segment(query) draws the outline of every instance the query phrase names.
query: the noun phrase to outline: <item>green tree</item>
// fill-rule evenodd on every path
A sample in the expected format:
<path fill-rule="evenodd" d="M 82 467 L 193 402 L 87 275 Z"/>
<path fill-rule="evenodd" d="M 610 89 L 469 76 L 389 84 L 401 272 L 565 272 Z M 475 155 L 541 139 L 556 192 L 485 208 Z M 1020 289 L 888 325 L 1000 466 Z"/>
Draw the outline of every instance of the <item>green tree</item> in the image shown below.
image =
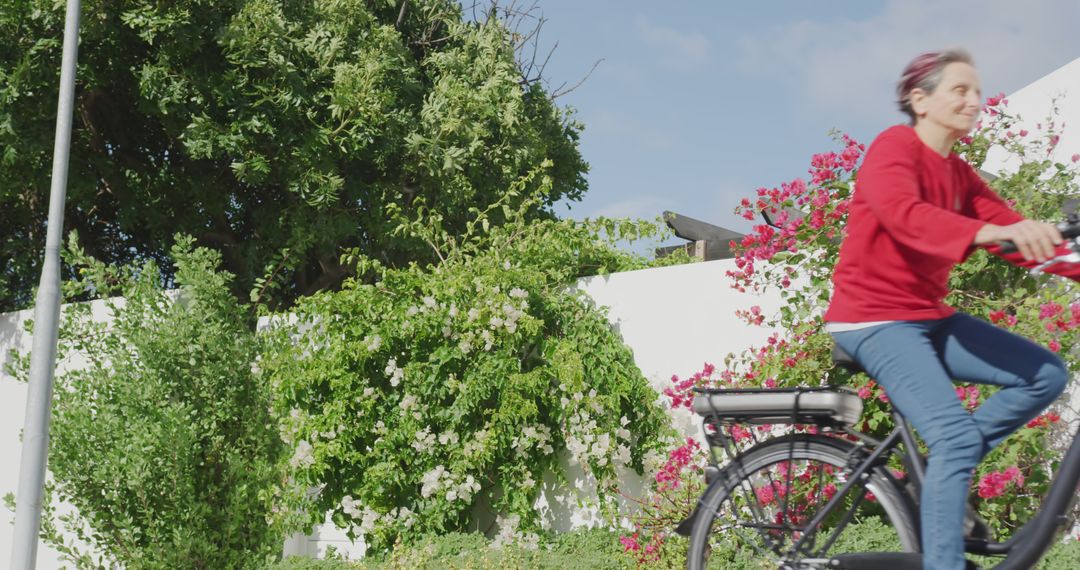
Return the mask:
<path fill-rule="evenodd" d="M 66 225 L 78 232 L 85 251 L 108 264 L 155 259 L 169 280 L 173 276 L 168 257 L 172 236 L 180 231 L 221 252 L 226 269 L 235 275 L 234 293 L 280 304 L 337 285 L 351 273 L 338 259 L 341 248 L 356 248 L 392 267 L 432 259 L 430 250 L 412 239 L 391 239 L 392 211 L 408 213 L 420 202 L 444 212 L 447 231 L 461 231 L 469 208 L 494 203 L 514 180 L 550 158 L 551 193 L 530 212 L 530 218 L 549 218 L 554 202 L 581 197 L 587 166 L 577 150 L 580 127 L 515 60 L 516 35 L 495 17 L 469 22 L 454 0 L 320 0 L 308 3 L 276 0 L 90 0 L 84 1 Z M 50 0 L 0 0 L 0 228 L 0 311 L 29 305 L 43 247 L 64 5 Z"/>

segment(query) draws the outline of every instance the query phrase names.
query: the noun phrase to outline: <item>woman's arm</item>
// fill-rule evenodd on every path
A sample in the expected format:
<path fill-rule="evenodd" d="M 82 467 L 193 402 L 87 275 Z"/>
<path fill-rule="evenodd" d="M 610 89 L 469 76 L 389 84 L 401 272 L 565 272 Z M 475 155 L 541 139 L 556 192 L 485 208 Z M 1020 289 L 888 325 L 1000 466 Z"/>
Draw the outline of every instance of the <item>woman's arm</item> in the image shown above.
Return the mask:
<path fill-rule="evenodd" d="M 1010 240 L 1016 245 L 1018 252 L 1024 260 L 1042 262 L 1056 255 L 1057 246 L 1063 242 L 1062 236 L 1055 226 L 1047 223 L 1030 220 L 1024 220 L 1005 226 L 990 224 L 984 225 L 976 234 L 973 245 L 988 245 Z"/>
<path fill-rule="evenodd" d="M 1041 262 L 1054 256 L 1058 245 L 1064 243 L 1061 234 L 1054 225 L 1043 222 L 1028 220 L 1010 208 L 1007 203 L 998 196 L 977 173 L 973 168 L 968 167 L 965 174 L 969 177 L 970 191 L 969 204 L 973 211 L 974 217 L 987 223 L 977 230 L 971 245 L 983 246 L 994 244 L 1004 241 L 1011 241 L 1016 244 L 1021 259 L 1030 262 Z"/>

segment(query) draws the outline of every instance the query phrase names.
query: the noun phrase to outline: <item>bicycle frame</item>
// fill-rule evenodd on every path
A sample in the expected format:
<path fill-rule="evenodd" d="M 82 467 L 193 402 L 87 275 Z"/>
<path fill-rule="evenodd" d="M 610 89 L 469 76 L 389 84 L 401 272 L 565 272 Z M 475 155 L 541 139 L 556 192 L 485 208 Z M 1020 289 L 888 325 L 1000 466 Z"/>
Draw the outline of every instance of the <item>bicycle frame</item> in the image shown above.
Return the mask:
<path fill-rule="evenodd" d="M 869 471 L 879 465 L 887 454 L 896 451 L 896 446 L 903 442 L 905 453 L 900 456 L 909 472 L 915 476 L 912 480 L 917 490 L 921 490 L 923 471 L 923 458 L 918 453 L 913 434 L 907 421 L 898 413 L 893 410 L 892 415 L 897 426 L 884 440 L 878 441 L 863 433 L 848 429 L 844 432 L 857 438 L 862 442 L 870 442 L 874 449 L 868 456 L 861 460 L 856 468 L 848 476 L 848 480 L 837 492 L 806 525 L 806 528 L 817 528 L 843 500 L 851 488 L 867 476 Z M 844 528 L 858 503 L 856 502 L 845 515 L 843 523 L 833 530 L 833 535 L 829 537 L 827 544 L 831 544 Z M 793 544 L 792 550 L 798 552 L 813 535 L 804 533 L 798 541 Z"/>
<path fill-rule="evenodd" d="M 1033 567 L 1051 546 L 1058 530 L 1070 522 L 1066 514 L 1076 496 L 1080 479 L 1080 431 L 1076 431 L 1038 512 L 1007 540 L 999 543 L 984 540 L 966 539 L 965 551 L 972 554 L 1006 556 L 995 566 L 993 570 L 1023 570 Z M 846 496 L 871 470 L 884 464 L 889 453 L 897 453 L 903 462 L 914 490 L 913 504 L 917 504 L 925 474 L 925 459 L 919 452 L 913 431 L 904 417 L 895 410 L 891 411 L 896 427 L 882 441 L 850 428 L 837 431 L 854 437 L 869 449 L 866 455 L 858 459 L 846 482 L 806 525 L 804 529 L 814 529 L 836 510 Z M 791 546 L 791 552 L 804 552 L 808 541 L 816 540 L 815 533 L 803 533 Z M 831 544 L 844 529 L 852 512 L 850 509 L 842 523 L 834 529 L 826 544 Z M 734 450 L 728 448 L 731 442 L 719 431 L 713 435 L 723 439 L 721 446 L 732 458 Z M 876 567 L 872 553 L 861 553 L 861 561 L 869 568 Z M 911 559 L 921 559 L 921 553 L 912 553 Z M 881 553 L 881 556 L 896 557 L 898 553 Z M 714 455 L 712 464 L 719 465 Z M 897 449 L 903 443 L 903 451 Z"/>
<path fill-rule="evenodd" d="M 800 389 L 796 396 L 792 417 L 793 421 L 815 425 L 852 436 L 857 440 L 857 449 L 864 451 L 870 446 L 869 454 L 852 463 L 853 471 L 847 475 L 848 479 L 831 499 L 827 500 L 818 513 L 802 529 L 792 528 L 788 530 L 814 529 L 835 511 L 849 491 L 871 472 L 885 464 L 885 457 L 890 453 L 898 453 L 909 473 L 915 474 L 913 481 L 917 491 L 921 489 L 924 458 L 918 454 L 914 436 L 905 418 L 893 409 L 892 414 L 897 427 L 884 439 L 880 441 L 866 434 L 829 421 L 825 418 L 802 415 L 799 405 Z M 733 459 L 739 456 L 731 438 L 724 433 L 719 420 L 720 414 L 714 409 L 703 425 L 711 460 L 706 470 L 707 483 L 734 464 L 720 465 L 715 450 L 720 447 L 729 458 Z M 828 549 L 847 525 L 862 499 L 860 495 L 843 516 L 841 521 L 826 540 L 824 548 Z M 817 532 L 803 532 L 797 541 L 793 541 L 790 552 L 806 552 L 807 541 L 816 541 Z M 781 528 L 773 524 L 752 525 L 760 530 Z M 755 389 L 738 389 L 729 392 L 762 392 L 767 390 Z M 791 487 L 791 472 L 787 471 L 785 487 Z M 711 423 L 717 430 L 711 434 L 707 428 Z M 897 445 L 904 443 L 904 453 L 900 454 Z M 787 511 L 786 494 L 781 511 Z M 683 524 L 697 516 L 697 510 Z M 828 388 L 808 388 L 809 392 Z M 710 416 L 718 421 L 709 421 Z M 714 475 L 709 476 L 710 469 Z"/>
<path fill-rule="evenodd" d="M 1066 514 L 1076 496 L 1080 480 L 1080 430 L 1074 432 L 1073 438 L 1038 512 L 1007 540 L 1001 543 L 968 539 L 964 548 L 970 554 L 1006 556 L 1003 560 L 994 566 L 992 570 L 1024 570 L 1034 567 L 1051 546 L 1059 530 L 1071 522 Z M 895 448 L 895 435 L 902 434 L 906 450 L 904 456 L 916 466 L 922 466 L 922 456 L 915 452 L 914 440 L 908 424 L 898 422 L 898 426 L 881 444 L 881 448 Z M 908 471 L 913 475 L 912 479 L 920 489 L 923 478 L 922 469 Z M 866 459 L 861 467 L 868 467 L 869 463 L 882 455 L 875 453 Z M 902 417 L 894 411 L 893 416 L 902 421 Z"/>
<path fill-rule="evenodd" d="M 968 539 L 964 547 L 969 554 L 1005 556 L 994 569 L 999 570 L 1023 570 L 1035 566 L 1052 544 L 1058 529 L 1067 526 L 1070 521 L 1066 515 L 1080 488 L 1080 430 L 1073 435 L 1069 446 L 1038 512 L 1032 517 L 1005 542 L 995 542 Z M 867 467 L 884 455 L 879 450 L 891 451 L 895 448 L 897 435 L 903 440 L 904 448 L 903 458 L 917 490 L 921 489 L 924 472 L 923 467 L 924 460 L 915 447 L 915 437 L 909 425 L 900 414 L 893 410 L 892 414 L 897 426 L 877 447 L 874 453 L 865 459 L 859 467 Z M 833 505 L 827 503 L 821 514 L 809 524 L 810 529 L 822 520 Z M 848 430 L 849 434 L 862 438 L 869 438 L 865 434 Z M 852 481 L 867 470 L 861 469 L 851 474 Z M 847 491 L 847 487 L 836 494 Z"/>

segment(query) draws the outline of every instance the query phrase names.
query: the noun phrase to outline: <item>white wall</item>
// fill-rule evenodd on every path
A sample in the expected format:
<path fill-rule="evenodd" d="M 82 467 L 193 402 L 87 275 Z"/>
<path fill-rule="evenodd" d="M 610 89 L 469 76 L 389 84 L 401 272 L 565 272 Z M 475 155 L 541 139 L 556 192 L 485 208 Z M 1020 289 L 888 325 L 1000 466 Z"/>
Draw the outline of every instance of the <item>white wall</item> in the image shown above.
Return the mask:
<path fill-rule="evenodd" d="M 608 308 L 610 318 L 634 353 L 635 362 L 658 392 L 669 386 L 672 374 L 685 377 L 699 371 L 707 361 L 719 365 L 727 354 L 763 344 L 771 331 L 745 324 L 734 316 L 735 310 L 758 304 L 766 315 L 775 314 L 781 304 L 778 293 L 757 296 L 739 293 L 730 288 L 726 272 L 734 267 L 732 259 L 621 273 L 581 280 L 578 285 L 600 305 Z M 0 452 L 5 459 L 0 465 L 0 495 L 16 490 L 21 446 L 17 437 L 23 425 L 26 388 L 5 373 L 0 375 Z M 330 546 L 352 557 L 363 555 L 363 543 L 350 544 L 343 532 L 326 523 L 310 535 L 295 535 L 285 545 L 285 553 L 322 557 Z M 553 496 L 545 495 L 542 499 L 546 526 L 555 530 L 566 530 L 592 524 L 594 511 L 560 504 Z M 30 310 L 0 315 L 0 363 L 6 363 L 10 347 L 25 353 L 30 349 L 30 337 L 22 332 L 22 321 L 32 317 Z M 13 514 L 0 508 L 0 564 L 10 559 Z M 38 569 L 61 568 L 57 555 L 43 544 L 39 546 Z M 642 481 L 628 472 L 621 483 L 625 491 L 631 494 L 642 489 Z M 675 418 L 676 424 L 688 434 L 699 435 L 687 413 Z M 575 484 L 587 495 L 589 482 L 578 476 Z M 106 318 L 102 303 L 95 303 L 95 315 Z M 1080 404 L 1080 392 L 1074 392 L 1073 404 Z M 576 468 L 570 466 L 567 471 L 573 477 Z M 79 364 L 67 361 L 62 368 Z"/>
<path fill-rule="evenodd" d="M 1025 128 L 1031 133 L 1028 137 L 1039 136 L 1037 126 L 1041 123 L 1044 129 L 1055 98 L 1059 111 L 1057 123 L 1060 132 L 1061 125 L 1065 125 L 1059 141 L 1050 158 L 1056 162 L 1068 164 L 1074 154 L 1080 153 L 1080 57 L 1031 84 L 1008 96 L 1007 110 L 1010 114 L 1020 116 L 1021 120 L 1012 130 L 1016 132 Z M 982 170 L 997 175 L 1003 171 L 1015 172 L 1020 160 L 1011 157 L 999 147 L 993 147 L 988 154 Z"/>
<path fill-rule="evenodd" d="M 579 284 L 598 304 L 609 308 L 609 317 L 634 352 L 635 362 L 658 391 L 670 385 L 670 378 L 674 373 L 684 378 L 700 370 L 705 362 L 720 363 L 726 354 L 766 342 L 768 330 L 743 324 L 733 315 L 736 309 L 759 305 L 767 312 L 774 312 L 780 305 L 778 294 L 759 297 L 739 293 L 731 289 L 725 272 L 734 268 L 732 260 L 710 262 L 621 273 L 582 280 Z M 4 373 L 0 375 L 0 448 L 0 495 L 16 490 L 21 447 L 18 437 L 24 422 L 26 387 Z M 287 553 L 323 555 L 329 545 L 357 556 L 363 552 L 363 545 L 350 545 L 342 532 L 331 525 L 322 525 L 311 536 L 294 536 L 286 545 Z M 22 332 L 22 322 L 33 317 L 31 310 L 0 315 L 0 363 L 6 363 L 11 347 L 25 354 L 30 348 L 30 337 Z M 590 512 L 567 508 L 550 499 L 546 519 L 551 528 L 561 530 L 591 524 Z M 0 508 L 0 564 L 10 559 L 13 513 Z M 38 569 L 60 568 L 56 553 L 41 544 L 38 556 Z M 697 435 L 686 414 L 678 418 L 681 428 Z M 629 476 L 624 483 L 628 490 L 640 486 L 640 482 Z M 94 312 L 105 319 L 103 303 L 97 302 Z M 579 481 L 587 493 L 588 483 Z"/>
<path fill-rule="evenodd" d="M 700 371 L 706 362 L 720 365 L 727 354 L 764 344 L 771 331 L 762 327 L 750 326 L 735 316 L 735 311 L 759 305 L 767 316 L 776 313 L 782 304 L 778 292 L 761 295 L 744 294 L 732 289 L 726 272 L 735 269 L 733 259 L 621 273 L 582 280 L 578 285 L 600 305 L 609 308 L 609 318 L 634 352 L 635 363 L 658 391 L 670 387 L 672 374 L 684 378 Z"/>
<path fill-rule="evenodd" d="M 27 391 L 27 385 L 17 381 L 6 372 L 13 350 L 21 354 L 29 354 L 32 343 L 32 336 L 24 332 L 24 323 L 33 319 L 33 310 L 0 314 L 0 496 L 17 491 L 22 446 L 19 438 L 24 425 Z M 12 549 L 14 513 L 0 505 L 0 564 L 6 564 L 10 561 Z M 50 570 L 63 567 L 56 552 L 43 543 L 39 543 L 37 553 L 37 569 Z M 90 304 L 93 316 L 99 323 L 110 319 L 104 301 L 96 301 Z M 58 363 L 58 373 L 82 366 L 82 359 L 76 354 Z M 58 514 L 64 513 L 70 506 L 58 505 Z"/>

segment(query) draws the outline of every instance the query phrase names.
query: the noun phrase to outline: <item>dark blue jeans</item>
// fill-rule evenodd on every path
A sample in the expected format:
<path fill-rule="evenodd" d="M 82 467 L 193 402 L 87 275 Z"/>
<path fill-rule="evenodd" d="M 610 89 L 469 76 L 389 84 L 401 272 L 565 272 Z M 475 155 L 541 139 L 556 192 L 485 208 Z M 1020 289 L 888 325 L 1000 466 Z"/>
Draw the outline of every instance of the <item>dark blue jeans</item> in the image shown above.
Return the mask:
<path fill-rule="evenodd" d="M 920 504 L 925 570 L 962 570 L 965 564 L 963 556 L 963 522 L 972 471 L 987 452 L 1020 427 L 1038 415 L 1064 391 L 1070 375 L 1060 357 L 1033 342 L 971 316 L 960 313 L 938 320 L 892 322 L 858 330 L 832 333 L 837 345 L 853 356 L 885 390 L 893 405 L 908 419 L 931 449 Z M 954 390 L 953 380 L 996 385 L 1002 387 L 973 413 L 967 411 Z"/>

